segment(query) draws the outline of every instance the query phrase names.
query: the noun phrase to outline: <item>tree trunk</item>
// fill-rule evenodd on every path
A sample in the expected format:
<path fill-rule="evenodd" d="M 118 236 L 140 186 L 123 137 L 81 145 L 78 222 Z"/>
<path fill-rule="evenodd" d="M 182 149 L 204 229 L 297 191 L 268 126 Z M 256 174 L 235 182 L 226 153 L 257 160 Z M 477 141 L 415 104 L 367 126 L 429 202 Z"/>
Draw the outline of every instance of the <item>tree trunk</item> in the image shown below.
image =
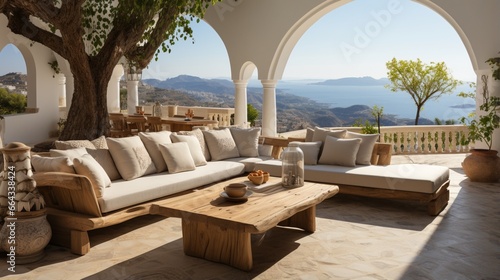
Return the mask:
<path fill-rule="evenodd" d="M 417 106 L 416 116 L 415 121 L 415 125 L 418 125 L 419 118 L 420 114 L 421 106 Z"/>
<path fill-rule="evenodd" d="M 62 132 L 59 138 L 61 140 L 79 140 L 84 139 L 91 140 L 106 134 L 109 127 L 109 121 L 107 107 L 107 87 L 114 67 L 109 66 L 101 68 L 93 67 L 87 63 L 88 67 L 82 65 L 86 63 L 76 64 L 72 61 L 71 65 L 78 65 L 78 69 L 72 68 L 74 79 L 74 92 L 66 123 Z M 96 69 L 92 73 L 91 69 Z"/>

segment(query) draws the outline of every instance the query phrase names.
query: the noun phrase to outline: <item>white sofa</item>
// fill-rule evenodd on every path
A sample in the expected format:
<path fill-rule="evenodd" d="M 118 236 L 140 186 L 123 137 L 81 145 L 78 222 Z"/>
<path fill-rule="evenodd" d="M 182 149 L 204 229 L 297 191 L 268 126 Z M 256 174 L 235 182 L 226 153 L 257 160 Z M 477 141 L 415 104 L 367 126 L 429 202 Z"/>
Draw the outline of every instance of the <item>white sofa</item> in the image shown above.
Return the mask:
<path fill-rule="evenodd" d="M 343 130 L 328 130 L 316 128 L 309 139 L 296 139 L 304 142 L 299 143 L 305 157 L 304 176 L 306 181 L 334 184 L 339 186 L 339 193 L 370 197 L 419 201 L 427 204 L 427 212 L 431 215 L 437 215 L 446 207 L 449 197 L 449 168 L 442 166 L 419 164 L 390 164 L 390 153 L 392 148 L 391 144 L 382 144 L 376 143 L 377 135 L 363 135 Z M 282 176 L 282 162 L 278 158 L 255 163 L 255 168 L 267 171 L 273 176 Z M 353 140 L 360 137 L 361 141 Z"/>
<path fill-rule="evenodd" d="M 259 155 L 258 141 L 261 129 L 247 129 L 227 128 L 220 130 L 183 132 L 176 134 L 165 132 L 142 133 L 138 136 L 119 138 L 99 138 L 92 141 L 56 141 L 56 149 L 44 154 L 32 156 L 32 164 L 35 171 L 33 176 L 48 205 L 48 218 L 53 230 L 52 243 L 69 247 L 73 253 L 83 255 L 91 249 L 87 231 L 116 224 L 143 215 L 151 214 L 151 207 L 154 203 L 171 195 L 175 195 L 240 175 L 254 169 L 254 163 L 272 158 L 268 155 Z"/>

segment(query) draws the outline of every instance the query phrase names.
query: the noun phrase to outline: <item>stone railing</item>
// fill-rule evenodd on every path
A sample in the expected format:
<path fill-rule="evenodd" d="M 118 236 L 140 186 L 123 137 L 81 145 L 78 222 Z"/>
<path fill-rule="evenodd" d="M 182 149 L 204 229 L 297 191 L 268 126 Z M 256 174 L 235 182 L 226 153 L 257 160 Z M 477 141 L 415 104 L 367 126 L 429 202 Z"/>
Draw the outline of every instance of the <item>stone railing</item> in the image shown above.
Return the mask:
<path fill-rule="evenodd" d="M 467 153 L 469 150 L 469 146 L 463 145 L 463 141 L 466 137 L 468 132 L 467 127 L 463 125 L 420 125 L 418 126 L 385 126 L 381 127 L 380 142 L 393 144 L 393 150 L 392 154 L 434 154 Z M 305 137 L 306 131 L 303 130 L 299 131 L 293 131 L 280 134 L 281 137 Z M 345 129 L 354 132 L 361 133 L 362 129 L 359 127 L 333 127 L 330 129 Z"/>
<path fill-rule="evenodd" d="M 414 154 L 443 153 L 465 153 L 469 151 L 469 146 L 463 144 L 468 132 L 467 126 L 462 125 L 421 125 L 417 126 L 391 126 L 381 127 L 381 133 L 380 142 L 385 143 L 392 143 L 394 147 L 393 154 Z"/>

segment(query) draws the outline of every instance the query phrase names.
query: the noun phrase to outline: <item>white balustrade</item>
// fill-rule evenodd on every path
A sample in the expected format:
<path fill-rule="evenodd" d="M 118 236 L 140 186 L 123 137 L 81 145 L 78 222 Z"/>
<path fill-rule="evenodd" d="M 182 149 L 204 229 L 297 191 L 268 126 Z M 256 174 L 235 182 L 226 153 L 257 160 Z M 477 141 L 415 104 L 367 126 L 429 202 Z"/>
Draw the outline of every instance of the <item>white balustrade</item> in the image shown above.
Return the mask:
<path fill-rule="evenodd" d="M 465 153 L 469 151 L 469 146 L 464 144 L 468 131 L 467 127 L 463 125 L 419 125 L 417 126 L 384 126 L 380 128 L 380 143 L 393 143 L 393 154 L 422 154 L 439 153 L 443 154 L 448 153 Z M 361 127 L 335 127 L 334 129 L 345 129 L 354 132 L 361 132 Z"/>

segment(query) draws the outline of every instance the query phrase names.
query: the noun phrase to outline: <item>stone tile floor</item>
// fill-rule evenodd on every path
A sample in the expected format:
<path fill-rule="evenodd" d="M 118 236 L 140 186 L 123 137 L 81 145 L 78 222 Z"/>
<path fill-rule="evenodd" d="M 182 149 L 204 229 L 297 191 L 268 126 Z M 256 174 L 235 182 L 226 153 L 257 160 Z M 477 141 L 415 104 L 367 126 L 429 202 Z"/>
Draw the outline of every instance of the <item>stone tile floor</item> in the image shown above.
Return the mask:
<path fill-rule="evenodd" d="M 180 219 L 151 216 L 138 218 L 117 226 L 91 232 L 91 252 L 84 256 L 73 255 L 66 249 L 49 245 L 44 260 L 26 265 L 17 265 L 15 274 L 7 271 L 5 252 L 0 256 L 0 276 L 9 279 L 217 279 L 476 279 L 500 279 L 500 184 L 471 183 L 464 175 L 460 166 L 465 154 L 452 155 L 427 155 L 393 156 L 393 164 L 407 162 L 436 164 L 450 167 L 451 183 L 451 198 L 448 206 L 439 216 L 433 217 L 426 214 L 424 206 L 414 203 L 338 195 L 320 204 L 317 210 L 317 231 L 312 234 L 289 228 L 276 228 L 261 236 L 253 236 L 254 268 L 251 272 L 244 272 L 225 265 L 187 256 L 183 252 Z"/>

